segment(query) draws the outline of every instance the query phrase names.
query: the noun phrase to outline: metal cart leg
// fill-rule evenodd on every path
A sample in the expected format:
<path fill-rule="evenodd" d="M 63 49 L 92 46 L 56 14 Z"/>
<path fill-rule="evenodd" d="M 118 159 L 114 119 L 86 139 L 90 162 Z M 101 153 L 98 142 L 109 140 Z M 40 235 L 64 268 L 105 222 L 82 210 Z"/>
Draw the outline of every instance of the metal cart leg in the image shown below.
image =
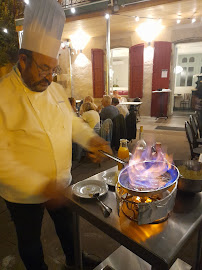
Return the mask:
<path fill-rule="evenodd" d="M 73 213 L 74 233 L 74 246 L 75 262 L 76 270 L 81 270 L 83 269 L 82 264 L 82 253 L 80 240 L 80 236 L 79 221 L 79 216 L 74 212 Z"/>
<path fill-rule="evenodd" d="M 198 270 L 202 269 L 201 266 L 202 268 L 202 263 L 201 259 L 202 260 L 201 256 L 202 250 L 202 223 L 201 223 L 198 234 L 197 250 L 196 265 L 195 269 Z"/>

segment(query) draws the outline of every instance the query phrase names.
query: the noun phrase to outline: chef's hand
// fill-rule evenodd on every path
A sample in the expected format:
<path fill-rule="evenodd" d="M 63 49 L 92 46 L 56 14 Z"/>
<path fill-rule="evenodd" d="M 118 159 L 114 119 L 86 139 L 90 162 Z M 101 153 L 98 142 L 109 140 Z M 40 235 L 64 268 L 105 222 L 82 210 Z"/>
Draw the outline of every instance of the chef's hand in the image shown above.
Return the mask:
<path fill-rule="evenodd" d="M 46 203 L 47 207 L 51 209 L 53 209 L 61 207 L 65 205 L 67 201 L 66 197 L 65 196 L 65 188 L 61 185 L 56 184 L 56 182 L 54 181 L 50 181 L 45 187 L 42 192 L 44 197 L 48 198 L 48 200 Z"/>
<path fill-rule="evenodd" d="M 112 150 L 110 146 L 109 147 L 109 143 L 102 138 L 96 135 L 97 136 L 92 137 L 89 142 L 88 147 L 89 154 L 88 154 L 90 158 L 91 158 L 93 162 L 98 163 L 102 161 L 102 160 L 106 158 L 107 157 L 98 151 L 98 150 L 102 150 L 110 154 L 112 154 Z"/>

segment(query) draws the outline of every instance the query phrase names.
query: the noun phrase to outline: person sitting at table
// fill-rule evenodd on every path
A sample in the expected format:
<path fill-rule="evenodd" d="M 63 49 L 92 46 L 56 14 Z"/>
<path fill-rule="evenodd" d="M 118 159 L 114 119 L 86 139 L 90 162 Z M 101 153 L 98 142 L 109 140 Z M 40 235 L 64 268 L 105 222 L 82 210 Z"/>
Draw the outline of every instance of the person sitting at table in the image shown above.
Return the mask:
<path fill-rule="evenodd" d="M 113 93 L 112 97 L 116 98 L 121 99 L 121 96 L 119 95 L 117 90 L 114 90 Z"/>
<path fill-rule="evenodd" d="M 112 101 L 110 96 L 106 95 L 104 95 L 102 101 L 101 101 L 103 108 L 100 113 L 100 117 L 102 121 L 103 121 L 109 118 L 109 119 L 113 120 L 114 118 L 115 117 L 120 114 L 118 109 L 115 106 L 111 105 L 111 101 Z"/>
<path fill-rule="evenodd" d="M 127 102 L 127 99 L 124 97 L 122 97 L 119 95 L 117 90 L 114 90 L 113 93 L 112 98 L 117 98 L 121 104 L 121 102 Z"/>
<path fill-rule="evenodd" d="M 129 112 L 126 106 L 124 105 L 119 104 L 119 100 L 116 98 L 112 98 L 112 104 L 114 107 L 115 105 L 118 110 L 119 110 L 120 114 L 122 114 L 124 117 L 125 118 L 127 114 L 128 116 Z"/>
<path fill-rule="evenodd" d="M 84 99 L 83 103 L 80 108 L 80 115 L 84 114 L 83 113 L 83 104 L 86 103 L 92 103 L 96 111 L 97 109 L 97 107 L 95 103 L 94 102 L 94 98 L 93 97 L 89 95 L 90 96 L 86 96 Z"/>
<path fill-rule="evenodd" d="M 75 98 L 71 97 L 70 96 L 69 101 L 70 103 L 74 112 L 77 113 L 76 105 L 76 101 Z"/>
<path fill-rule="evenodd" d="M 97 132 L 99 132 L 100 126 L 100 118 L 99 114 L 95 109 L 94 105 L 92 103 L 88 102 L 83 104 L 83 112 L 82 116 L 81 116 L 83 120 L 87 123 L 88 123 L 89 126 Z"/>

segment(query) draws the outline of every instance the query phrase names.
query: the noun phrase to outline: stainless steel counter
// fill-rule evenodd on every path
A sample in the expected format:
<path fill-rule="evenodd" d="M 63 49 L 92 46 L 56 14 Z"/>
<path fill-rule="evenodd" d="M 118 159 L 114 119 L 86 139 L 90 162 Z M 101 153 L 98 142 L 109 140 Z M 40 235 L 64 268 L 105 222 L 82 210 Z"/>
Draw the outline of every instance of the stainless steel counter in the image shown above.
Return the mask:
<path fill-rule="evenodd" d="M 174 209 L 167 221 L 157 224 L 137 225 L 137 223 L 128 219 L 121 211 L 118 217 L 115 192 L 110 191 L 102 198 L 103 202 L 110 206 L 113 210 L 112 214 L 107 218 L 104 217 L 94 199 L 81 199 L 73 195 L 71 185 L 67 190 L 67 196 L 70 205 L 75 213 L 76 229 L 75 233 L 78 233 L 78 215 L 82 217 L 104 232 L 131 251 L 154 267 L 151 269 L 166 270 L 170 268 L 177 258 L 179 252 L 192 235 L 194 231 L 199 230 L 197 264 L 197 270 L 199 270 L 199 263 L 201 252 L 201 238 L 202 216 L 202 192 L 194 195 L 194 196 L 178 192 Z M 116 167 L 113 168 L 95 175 L 87 179 L 104 180 L 102 176 L 109 172 L 115 171 Z M 77 245 L 76 243 L 77 261 L 81 258 L 79 247 L 79 238 Z M 77 268 L 82 269 L 78 264 Z"/>

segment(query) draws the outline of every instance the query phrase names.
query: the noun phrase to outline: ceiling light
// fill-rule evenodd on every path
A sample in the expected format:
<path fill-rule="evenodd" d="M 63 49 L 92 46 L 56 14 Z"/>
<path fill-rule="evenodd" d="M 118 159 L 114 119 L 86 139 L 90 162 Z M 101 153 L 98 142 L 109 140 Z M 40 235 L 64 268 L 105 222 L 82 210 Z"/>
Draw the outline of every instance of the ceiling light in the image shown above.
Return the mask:
<path fill-rule="evenodd" d="M 5 27 L 3 30 L 4 33 L 8 33 L 8 31 Z"/>
<path fill-rule="evenodd" d="M 180 19 L 177 19 L 177 24 L 178 24 L 182 21 Z"/>
<path fill-rule="evenodd" d="M 143 41 L 147 42 L 151 42 L 152 41 L 159 35 L 161 31 L 164 27 L 162 24 L 157 21 L 153 21 L 155 20 L 151 21 L 147 21 L 144 23 L 140 24 L 136 30 L 136 31 Z"/>
<path fill-rule="evenodd" d="M 137 22 L 141 19 L 137 16 L 135 18 L 136 23 Z"/>
<path fill-rule="evenodd" d="M 105 19 L 109 19 L 110 15 L 109 17 L 109 14 L 105 14 Z"/>
<path fill-rule="evenodd" d="M 71 13 L 73 13 L 73 15 L 76 11 L 74 7 L 71 8 Z"/>
<path fill-rule="evenodd" d="M 195 23 L 196 21 L 196 19 L 194 17 L 192 20 L 192 23 Z"/>

